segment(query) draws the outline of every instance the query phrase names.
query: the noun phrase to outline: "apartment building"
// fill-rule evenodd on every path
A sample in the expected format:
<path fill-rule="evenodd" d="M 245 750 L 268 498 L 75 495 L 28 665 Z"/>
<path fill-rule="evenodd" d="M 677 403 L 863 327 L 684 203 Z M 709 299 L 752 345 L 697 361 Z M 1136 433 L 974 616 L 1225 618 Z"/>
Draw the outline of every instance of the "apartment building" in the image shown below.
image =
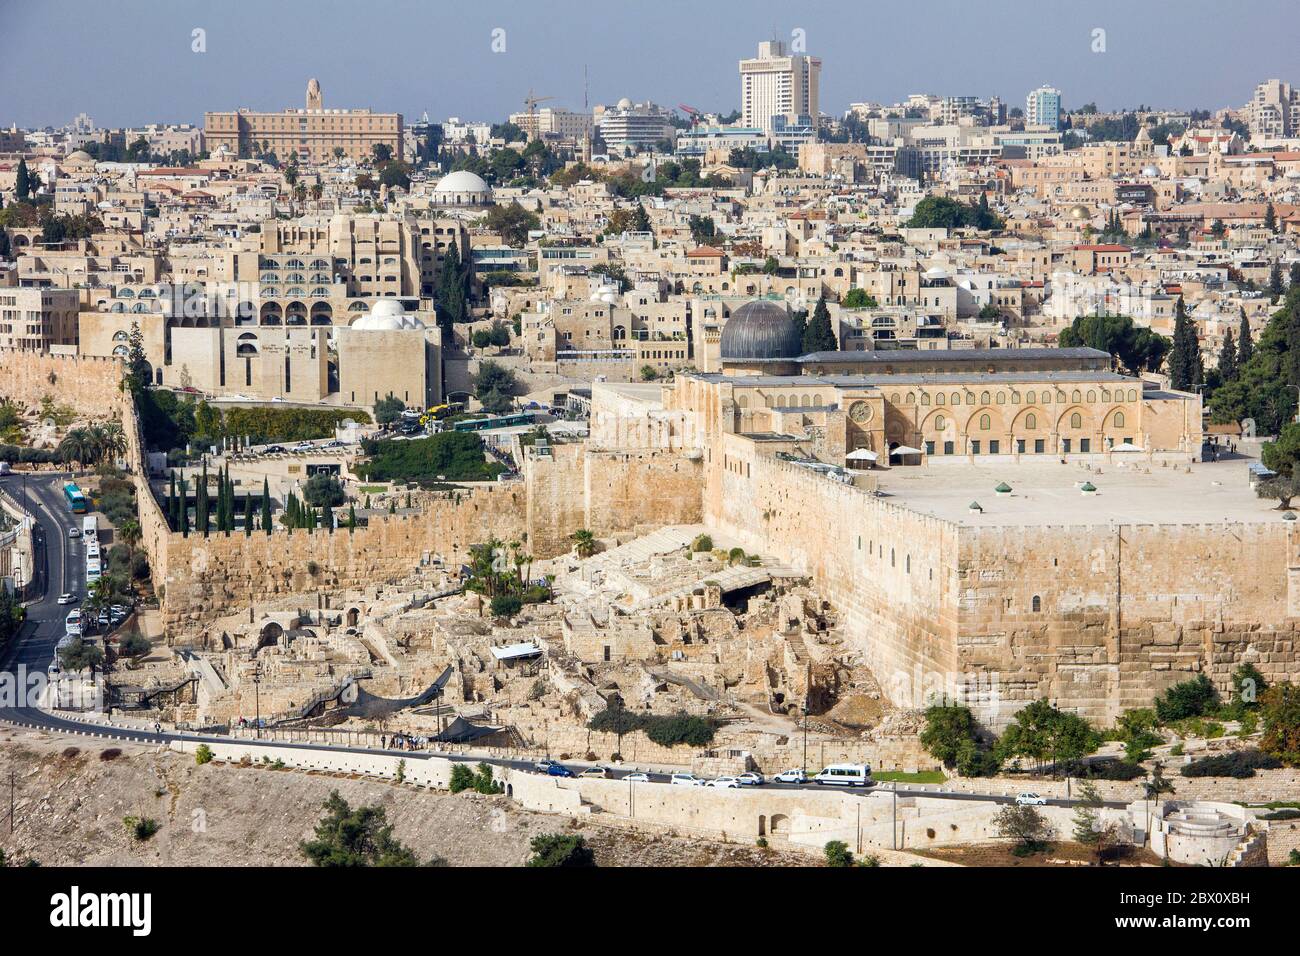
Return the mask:
<path fill-rule="evenodd" d="M 28 351 L 46 351 L 54 345 L 76 346 L 79 293 L 72 289 L 34 288 L 9 287 L 0 289 L 0 348 Z"/>
<path fill-rule="evenodd" d="M 776 131 L 778 116 L 784 120 L 784 125 L 816 125 L 819 106 L 819 82 L 821 63 L 819 58 L 788 52 L 785 42 L 773 40 L 760 43 L 757 57 L 740 60 L 739 64 L 742 109 L 741 126 L 761 129 L 770 135 Z"/>

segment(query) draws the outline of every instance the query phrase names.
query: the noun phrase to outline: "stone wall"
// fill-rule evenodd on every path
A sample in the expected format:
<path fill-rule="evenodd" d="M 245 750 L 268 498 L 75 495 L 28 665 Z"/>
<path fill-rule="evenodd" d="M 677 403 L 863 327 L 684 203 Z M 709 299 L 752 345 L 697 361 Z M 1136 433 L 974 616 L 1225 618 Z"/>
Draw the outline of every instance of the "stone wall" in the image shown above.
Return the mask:
<path fill-rule="evenodd" d="M 302 530 L 213 535 L 209 537 L 168 533 L 159 537 L 163 552 L 164 622 L 169 625 L 194 625 L 232 608 L 290 592 L 358 588 L 395 581 L 437 555 L 451 566 L 468 559 L 470 546 L 494 535 L 503 540 L 519 540 L 525 535 L 523 490 L 517 485 L 501 485 L 454 493 L 431 503 L 427 511 L 416 515 L 375 517 L 368 527 L 334 532 Z"/>
<path fill-rule="evenodd" d="M 122 363 L 116 358 L 91 358 L 4 349 L 0 349 L 0 395 L 37 408 L 45 396 L 51 396 L 57 403 L 70 405 L 81 415 L 100 418 L 118 416 L 126 403 L 120 385 L 122 378 Z"/>

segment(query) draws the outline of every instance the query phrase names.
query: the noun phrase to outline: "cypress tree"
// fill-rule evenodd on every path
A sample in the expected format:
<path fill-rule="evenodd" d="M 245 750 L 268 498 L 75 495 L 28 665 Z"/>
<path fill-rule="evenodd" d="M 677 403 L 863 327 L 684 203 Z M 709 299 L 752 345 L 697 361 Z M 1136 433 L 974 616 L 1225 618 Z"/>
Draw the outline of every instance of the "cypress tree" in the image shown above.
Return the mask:
<path fill-rule="evenodd" d="M 1224 342 L 1219 354 L 1217 370 L 1223 382 L 1230 382 L 1235 380 L 1238 374 L 1237 353 L 1232 333 L 1230 329 L 1225 335 Z"/>
<path fill-rule="evenodd" d="M 243 528 L 245 537 L 251 536 L 253 527 L 253 520 L 251 498 L 246 494 L 244 498 L 243 515 Z"/>
<path fill-rule="evenodd" d="M 1178 390 L 1187 390 L 1204 381 L 1203 366 L 1200 353 L 1199 338 L 1194 322 L 1187 315 L 1184 302 L 1181 295 L 1177 302 L 1173 342 L 1169 360 L 1169 370 L 1171 387 Z"/>
<path fill-rule="evenodd" d="M 29 198 L 31 191 L 31 179 L 28 167 L 24 158 L 20 158 L 16 174 L 15 189 L 15 195 L 18 200 L 24 201 Z"/>
<path fill-rule="evenodd" d="M 1237 338 L 1237 369 L 1243 369 L 1250 360 L 1253 354 L 1253 343 L 1250 324 L 1244 309 L 1242 307 L 1239 330 Z"/>
<path fill-rule="evenodd" d="M 809 353 L 838 350 L 838 344 L 830 322 L 829 311 L 823 296 L 818 303 L 804 333 L 802 347 L 804 353 Z"/>
<path fill-rule="evenodd" d="M 209 531 L 208 475 L 206 461 L 204 461 L 200 478 L 196 490 L 196 530 L 207 538 Z"/>
<path fill-rule="evenodd" d="M 179 503 L 180 519 L 179 523 L 182 534 L 187 537 L 189 532 L 189 512 L 188 501 L 187 480 L 182 476 L 180 483 L 180 496 Z"/>
<path fill-rule="evenodd" d="M 348 519 L 348 527 L 349 531 L 355 530 L 357 524 L 355 508 L 353 504 L 349 504 Z"/>
<path fill-rule="evenodd" d="M 269 486 L 268 479 L 264 478 L 264 482 L 262 494 L 261 513 L 261 519 L 262 529 L 267 535 L 271 535 L 273 528 L 271 506 L 269 494 Z"/>
<path fill-rule="evenodd" d="M 224 466 L 218 468 L 218 492 L 216 504 L 216 532 L 221 533 L 226 530 L 226 509 L 225 486 Z"/>
<path fill-rule="evenodd" d="M 174 472 L 169 473 L 169 485 L 167 501 L 167 512 L 170 530 L 176 530 L 178 525 L 178 512 L 176 496 L 177 492 L 176 481 Z"/>
<path fill-rule="evenodd" d="M 322 523 L 324 527 L 328 532 L 333 533 L 334 529 L 333 509 L 327 501 L 322 507 L 321 513 L 322 515 Z"/>

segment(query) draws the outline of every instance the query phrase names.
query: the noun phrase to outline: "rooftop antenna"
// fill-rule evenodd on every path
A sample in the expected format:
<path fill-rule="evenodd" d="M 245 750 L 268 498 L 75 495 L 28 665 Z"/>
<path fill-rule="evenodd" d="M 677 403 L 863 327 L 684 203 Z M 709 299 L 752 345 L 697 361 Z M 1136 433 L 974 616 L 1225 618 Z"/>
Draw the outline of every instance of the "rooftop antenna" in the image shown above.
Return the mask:
<path fill-rule="evenodd" d="M 588 68 L 586 64 L 584 64 L 584 111 L 589 110 L 588 97 Z"/>

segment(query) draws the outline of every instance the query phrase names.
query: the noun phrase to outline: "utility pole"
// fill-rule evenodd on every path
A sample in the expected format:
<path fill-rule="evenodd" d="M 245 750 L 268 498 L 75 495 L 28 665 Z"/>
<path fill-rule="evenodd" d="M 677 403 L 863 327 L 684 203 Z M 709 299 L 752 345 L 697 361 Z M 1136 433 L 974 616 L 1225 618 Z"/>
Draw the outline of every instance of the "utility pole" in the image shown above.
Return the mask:
<path fill-rule="evenodd" d="M 260 684 L 261 680 L 260 669 L 260 660 L 256 666 L 252 679 L 255 689 L 255 730 L 257 739 L 261 739 L 260 704 Z"/>
<path fill-rule="evenodd" d="M 12 836 L 15 826 L 16 788 L 16 770 L 11 766 L 9 773 L 10 803 L 9 818 L 9 831 Z"/>
<path fill-rule="evenodd" d="M 803 759 L 802 768 L 805 774 L 807 770 L 807 722 L 808 710 L 806 699 L 802 706 L 803 714 Z"/>

